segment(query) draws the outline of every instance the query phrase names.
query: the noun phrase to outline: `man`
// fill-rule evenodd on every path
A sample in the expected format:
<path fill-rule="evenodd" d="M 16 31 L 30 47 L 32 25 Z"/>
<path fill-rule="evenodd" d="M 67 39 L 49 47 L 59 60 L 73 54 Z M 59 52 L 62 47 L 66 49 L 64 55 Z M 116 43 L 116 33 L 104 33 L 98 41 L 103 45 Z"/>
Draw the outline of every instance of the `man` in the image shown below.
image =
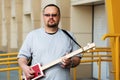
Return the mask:
<path fill-rule="evenodd" d="M 58 25 L 60 20 L 60 11 L 59 7 L 53 4 L 48 4 L 50 5 L 45 6 L 43 10 L 44 27 L 40 28 L 41 29 L 34 30 L 28 34 L 19 52 L 18 57 L 18 62 L 23 71 L 25 75 L 28 79 L 29 80 L 35 76 L 33 74 L 35 73 L 34 70 L 31 69 L 30 66 L 26 65 L 28 64 L 28 60 L 31 56 L 33 57 L 32 61 L 32 65 L 37 64 L 35 63 L 40 63 L 41 65 L 45 65 L 67 54 L 68 54 L 73 51 L 78 49 L 78 46 L 59 28 L 58 29 Z M 71 67 L 75 67 L 80 64 L 80 59 L 79 55 L 77 55 L 69 59 L 65 58 L 62 60 L 61 64 L 58 64 L 50 68 L 45 71 L 45 77 L 44 77 L 39 80 L 70 80 L 70 69 Z M 69 32 L 70 35 L 74 37 L 72 33 Z"/>

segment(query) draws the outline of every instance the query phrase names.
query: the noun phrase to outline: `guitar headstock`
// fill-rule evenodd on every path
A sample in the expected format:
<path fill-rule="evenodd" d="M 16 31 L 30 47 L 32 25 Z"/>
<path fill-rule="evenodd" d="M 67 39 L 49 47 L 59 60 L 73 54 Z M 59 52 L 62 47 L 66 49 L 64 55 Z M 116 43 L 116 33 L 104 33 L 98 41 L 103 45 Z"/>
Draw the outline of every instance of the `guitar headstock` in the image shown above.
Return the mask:
<path fill-rule="evenodd" d="M 83 51 L 89 51 L 89 49 L 95 49 L 95 43 L 88 43 L 87 46 L 83 47 Z"/>

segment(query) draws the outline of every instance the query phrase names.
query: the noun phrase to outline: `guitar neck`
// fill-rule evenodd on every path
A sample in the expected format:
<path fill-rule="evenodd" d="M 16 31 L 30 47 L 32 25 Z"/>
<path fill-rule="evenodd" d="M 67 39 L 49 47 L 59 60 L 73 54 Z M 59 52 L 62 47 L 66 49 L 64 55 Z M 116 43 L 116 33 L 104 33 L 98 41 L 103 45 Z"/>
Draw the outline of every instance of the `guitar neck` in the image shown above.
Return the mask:
<path fill-rule="evenodd" d="M 63 61 L 61 60 L 64 58 L 70 58 L 82 52 L 90 49 L 96 46 L 94 45 L 96 44 L 92 43 L 84 47 L 70 53 L 52 62 L 44 66 L 42 66 L 42 70 L 48 69 L 49 68 Z"/>
<path fill-rule="evenodd" d="M 83 51 L 83 49 L 79 49 L 75 51 L 64 56 L 48 64 L 42 67 L 42 71 L 43 70 L 47 69 L 61 62 L 64 57 L 66 58 L 70 58 L 78 54 Z"/>

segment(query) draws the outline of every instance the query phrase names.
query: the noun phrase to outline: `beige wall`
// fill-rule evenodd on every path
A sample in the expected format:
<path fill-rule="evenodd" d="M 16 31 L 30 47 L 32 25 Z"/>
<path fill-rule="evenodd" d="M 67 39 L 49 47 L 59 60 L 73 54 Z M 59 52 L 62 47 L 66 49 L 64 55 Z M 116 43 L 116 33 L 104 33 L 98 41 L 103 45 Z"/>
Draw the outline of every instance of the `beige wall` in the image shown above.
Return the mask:
<path fill-rule="evenodd" d="M 1 51 L 2 43 L 2 5 L 0 5 L 0 49 Z M 2 0 L 0 0 L 0 4 L 2 4 Z"/>
<path fill-rule="evenodd" d="M 77 41 L 83 46 L 85 46 L 87 42 L 88 43 L 92 41 L 92 7 L 90 6 L 72 6 L 71 11 L 71 30 L 75 35 L 77 37 Z"/>

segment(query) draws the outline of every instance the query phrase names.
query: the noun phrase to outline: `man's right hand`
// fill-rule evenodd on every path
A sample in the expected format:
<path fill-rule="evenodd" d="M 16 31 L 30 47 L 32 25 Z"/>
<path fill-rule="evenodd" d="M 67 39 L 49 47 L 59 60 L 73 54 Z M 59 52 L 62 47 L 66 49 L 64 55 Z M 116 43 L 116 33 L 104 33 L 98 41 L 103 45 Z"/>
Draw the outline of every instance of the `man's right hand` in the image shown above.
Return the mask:
<path fill-rule="evenodd" d="M 33 69 L 29 66 L 24 66 L 23 69 L 24 74 L 27 79 L 27 80 L 31 80 L 34 76 L 34 72 L 35 73 Z"/>

